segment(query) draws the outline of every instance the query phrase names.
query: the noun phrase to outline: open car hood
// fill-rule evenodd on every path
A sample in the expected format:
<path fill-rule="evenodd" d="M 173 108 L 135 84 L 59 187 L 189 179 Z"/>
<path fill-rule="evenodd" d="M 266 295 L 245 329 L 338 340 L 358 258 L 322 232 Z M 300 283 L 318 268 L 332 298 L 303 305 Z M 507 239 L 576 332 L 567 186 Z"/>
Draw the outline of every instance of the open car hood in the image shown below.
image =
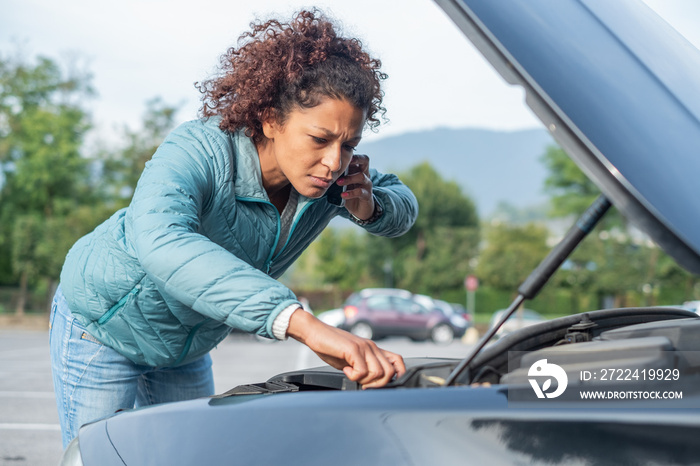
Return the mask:
<path fill-rule="evenodd" d="M 560 145 L 615 206 L 633 223 L 647 234 L 689 272 L 700 274 L 700 200 L 698 181 L 700 167 L 700 52 L 639 0 L 498 0 L 435 0 L 508 83 L 521 85 L 526 92 L 526 102 Z"/>

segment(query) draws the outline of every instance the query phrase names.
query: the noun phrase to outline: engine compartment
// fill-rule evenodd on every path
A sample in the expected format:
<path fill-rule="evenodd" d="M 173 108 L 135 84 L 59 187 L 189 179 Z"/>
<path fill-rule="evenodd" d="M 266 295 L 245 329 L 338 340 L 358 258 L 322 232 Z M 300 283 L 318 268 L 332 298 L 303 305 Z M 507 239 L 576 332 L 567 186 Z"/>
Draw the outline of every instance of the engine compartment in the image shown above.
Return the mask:
<path fill-rule="evenodd" d="M 625 308 L 593 311 L 559 318 L 530 326 L 509 334 L 488 345 L 473 360 L 457 381 L 457 385 L 490 384 L 527 385 L 528 369 L 536 361 L 555 357 L 564 370 L 573 376 L 583 370 L 593 371 L 606 368 L 676 368 L 684 374 L 700 374 L 700 315 L 680 308 L 654 307 L 649 308 Z M 264 383 L 241 385 L 217 397 L 224 397 L 242 395 L 321 390 L 360 390 L 360 385 L 347 379 L 342 372 L 328 366 L 278 374 Z M 407 373 L 388 384 L 384 389 L 441 387 L 449 375 L 459 363 L 460 359 L 438 358 L 407 358 Z"/>
<path fill-rule="evenodd" d="M 470 366 L 466 379 L 471 383 L 495 383 L 506 384 L 527 383 L 527 371 L 536 360 L 557 358 L 557 363 L 569 374 L 577 374 L 582 370 L 594 371 L 600 369 L 613 367 L 617 369 L 636 368 L 675 367 L 687 374 L 700 372 L 700 360 L 696 357 L 700 348 L 700 316 L 685 309 L 665 308 L 627 308 L 595 311 L 565 317 L 532 326 L 506 336 L 497 342 L 486 347 Z"/>

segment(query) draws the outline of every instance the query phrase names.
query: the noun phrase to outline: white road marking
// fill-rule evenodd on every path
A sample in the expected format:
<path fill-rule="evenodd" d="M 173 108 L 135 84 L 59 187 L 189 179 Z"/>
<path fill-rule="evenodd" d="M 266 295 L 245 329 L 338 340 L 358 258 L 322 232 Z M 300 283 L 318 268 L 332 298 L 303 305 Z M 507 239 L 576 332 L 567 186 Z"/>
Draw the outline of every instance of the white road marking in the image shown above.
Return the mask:
<path fill-rule="evenodd" d="M 31 392 L 9 391 L 0 391 L 0 397 L 5 398 L 34 398 L 53 399 L 55 396 L 54 392 Z"/>
<path fill-rule="evenodd" d="M 0 351 L 0 358 L 4 359 L 5 357 L 12 358 L 19 356 L 27 356 L 40 355 L 44 354 L 49 357 L 48 347 L 40 346 L 42 347 L 31 347 L 18 349 L 4 350 Z"/>
<path fill-rule="evenodd" d="M 60 424 L 44 424 L 32 423 L 34 424 L 26 423 L 28 424 L 20 423 L 0 423 L 0 430 L 41 430 L 60 431 Z"/>

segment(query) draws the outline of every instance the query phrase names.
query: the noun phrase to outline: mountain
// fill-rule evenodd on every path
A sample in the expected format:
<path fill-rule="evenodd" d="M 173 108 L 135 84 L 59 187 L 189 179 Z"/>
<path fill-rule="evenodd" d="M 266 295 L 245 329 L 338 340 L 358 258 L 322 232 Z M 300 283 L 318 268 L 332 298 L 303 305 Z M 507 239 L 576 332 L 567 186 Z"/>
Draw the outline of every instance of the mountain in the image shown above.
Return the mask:
<path fill-rule="evenodd" d="M 496 211 L 499 203 L 503 201 L 516 208 L 524 208 L 544 204 L 547 199 L 543 191 L 543 185 L 547 172 L 540 159 L 549 145 L 556 144 L 545 129 L 533 129 L 513 131 L 500 131 L 470 128 L 456 129 L 439 128 L 434 130 L 406 133 L 361 144 L 357 152 L 369 154 L 372 166 L 383 172 L 400 173 L 426 160 L 446 179 L 456 181 L 475 202 L 480 216 L 489 217 Z"/>

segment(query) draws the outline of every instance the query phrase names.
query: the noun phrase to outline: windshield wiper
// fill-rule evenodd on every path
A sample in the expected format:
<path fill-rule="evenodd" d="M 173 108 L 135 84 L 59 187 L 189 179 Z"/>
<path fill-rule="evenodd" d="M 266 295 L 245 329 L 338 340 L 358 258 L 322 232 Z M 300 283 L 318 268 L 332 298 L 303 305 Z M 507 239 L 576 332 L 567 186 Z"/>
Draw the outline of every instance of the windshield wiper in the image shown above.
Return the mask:
<path fill-rule="evenodd" d="M 461 374 L 481 351 L 513 313 L 521 306 L 526 299 L 533 299 L 539 292 L 553 274 L 601 219 L 610 207 L 612 203 L 602 194 L 594 202 L 584 213 L 556 246 L 527 278 L 518 289 L 519 294 L 515 299 L 496 325 L 491 328 L 481 339 L 473 349 L 470 354 L 460 362 L 445 380 L 444 386 L 452 385 Z"/>

